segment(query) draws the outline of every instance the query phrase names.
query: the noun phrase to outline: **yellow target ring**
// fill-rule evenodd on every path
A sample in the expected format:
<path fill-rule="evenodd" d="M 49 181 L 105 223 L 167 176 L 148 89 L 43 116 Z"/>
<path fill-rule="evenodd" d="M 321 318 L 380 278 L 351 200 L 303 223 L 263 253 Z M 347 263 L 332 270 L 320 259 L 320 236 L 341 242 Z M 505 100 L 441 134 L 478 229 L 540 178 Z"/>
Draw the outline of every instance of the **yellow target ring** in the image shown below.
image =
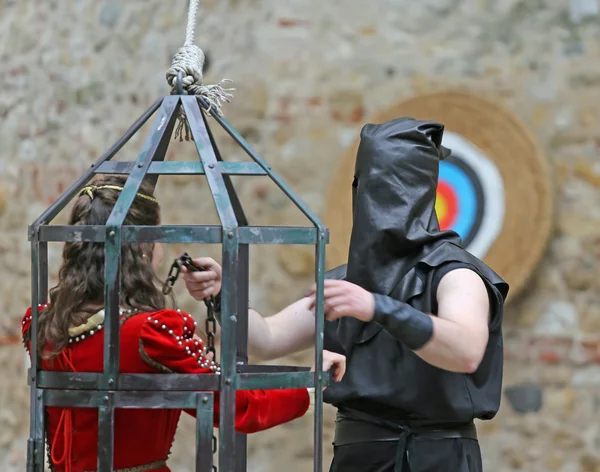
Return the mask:
<path fill-rule="evenodd" d="M 446 217 L 448 211 L 448 207 L 447 203 L 444 198 L 440 198 L 438 197 L 435 204 L 435 210 L 438 217 L 438 220 L 444 220 Z"/>

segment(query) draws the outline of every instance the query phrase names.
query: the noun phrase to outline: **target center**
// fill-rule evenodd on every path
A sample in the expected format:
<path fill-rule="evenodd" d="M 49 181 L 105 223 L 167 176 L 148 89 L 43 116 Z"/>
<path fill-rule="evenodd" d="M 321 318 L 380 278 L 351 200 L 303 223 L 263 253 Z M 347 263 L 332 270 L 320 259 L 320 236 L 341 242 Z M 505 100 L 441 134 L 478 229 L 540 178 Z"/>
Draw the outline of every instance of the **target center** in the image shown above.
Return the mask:
<path fill-rule="evenodd" d="M 456 220 L 458 211 L 458 206 L 457 197 L 448 183 L 442 180 L 438 185 L 435 209 L 437 214 L 440 227 L 441 230 L 452 229 Z"/>
<path fill-rule="evenodd" d="M 444 197 L 443 196 L 438 194 L 435 205 L 435 210 L 438 217 L 438 220 L 444 220 L 447 218 L 448 208 L 447 202 L 446 202 Z M 444 229 L 446 228 L 441 228 Z"/>

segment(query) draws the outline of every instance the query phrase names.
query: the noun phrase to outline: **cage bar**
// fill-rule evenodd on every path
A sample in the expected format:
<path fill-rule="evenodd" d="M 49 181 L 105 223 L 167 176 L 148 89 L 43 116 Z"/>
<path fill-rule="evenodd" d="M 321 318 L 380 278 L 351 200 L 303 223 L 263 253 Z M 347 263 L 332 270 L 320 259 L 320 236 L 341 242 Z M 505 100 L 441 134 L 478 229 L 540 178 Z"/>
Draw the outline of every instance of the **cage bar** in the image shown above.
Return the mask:
<path fill-rule="evenodd" d="M 164 225 L 159 227 L 143 226 L 130 226 L 122 227 L 121 232 L 122 242 L 205 243 L 223 243 L 221 226 L 209 225 Z M 284 227 L 247 226 L 238 228 L 240 244 L 316 244 L 318 240 L 318 233 L 315 228 L 295 227 Z M 39 240 L 45 242 L 71 241 L 80 242 L 106 242 L 106 231 L 104 226 L 72 226 L 52 225 L 39 228 Z"/>

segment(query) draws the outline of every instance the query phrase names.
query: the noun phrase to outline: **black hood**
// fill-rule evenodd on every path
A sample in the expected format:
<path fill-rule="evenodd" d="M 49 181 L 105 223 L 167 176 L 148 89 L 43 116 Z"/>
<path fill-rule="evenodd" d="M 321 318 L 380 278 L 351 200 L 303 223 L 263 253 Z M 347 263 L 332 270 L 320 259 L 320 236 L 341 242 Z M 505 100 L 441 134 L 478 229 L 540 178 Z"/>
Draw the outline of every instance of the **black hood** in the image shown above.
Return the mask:
<path fill-rule="evenodd" d="M 347 280 L 360 285 L 371 292 L 388 295 L 401 278 L 428 253 L 445 242 L 451 242 L 460 246 L 460 238 L 453 231 L 440 231 L 435 209 L 436 195 L 440 161 L 449 156 L 450 151 L 441 145 L 444 126 L 438 123 L 407 118 L 399 118 L 382 124 L 368 124 L 361 130 L 361 139 L 356 161 L 353 188 L 353 221 L 347 271 Z"/>
<path fill-rule="evenodd" d="M 450 262 L 466 263 L 482 277 L 491 293 L 497 291 L 497 298 L 502 301 L 507 297 L 508 285 L 486 265 L 463 248 L 459 237 L 454 231 L 440 231 L 435 208 L 440 159 L 450 156 L 450 151 L 441 145 L 444 126 L 438 123 L 407 118 L 400 118 L 378 125 L 369 124 L 363 127 L 356 162 L 353 189 L 353 222 L 346 273 L 346 280 L 360 286 L 373 293 L 390 296 L 406 303 L 416 297 L 434 298 L 436 294 L 425 294 L 427 277 L 443 264 Z M 347 356 L 351 354 L 353 343 L 366 342 L 382 328 L 375 323 L 363 323 L 353 317 L 339 319 L 336 335 Z"/>

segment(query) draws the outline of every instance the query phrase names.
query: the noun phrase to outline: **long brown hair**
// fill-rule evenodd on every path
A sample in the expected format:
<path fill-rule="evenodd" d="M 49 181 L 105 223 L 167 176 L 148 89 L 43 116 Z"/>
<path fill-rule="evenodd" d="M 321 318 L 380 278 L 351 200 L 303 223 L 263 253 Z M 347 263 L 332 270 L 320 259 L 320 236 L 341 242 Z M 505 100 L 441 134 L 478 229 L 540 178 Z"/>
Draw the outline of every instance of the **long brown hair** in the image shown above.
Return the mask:
<path fill-rule="evenodd" d="M 69 336 L 68 327 L 83 324 L 94 311 L 92 308 L 104 305 L 104 243 L 66 242 L 63 251 L 58 284 L 50 290 L 50 306 L 40 313 L 38 324 L 38 354 L 53 358 L 68 345 Z M 120 307 L 145 311 L 154 311 L 165 308 L 165 298 L 156 283 L 158 279 L 152 265 L 152 253 L 153 245 L 149 243 L 130 243 L 122 245 L 120 279 Z M 76 200 L 69 218 L 69 225 L 105 225 L 121 191 L 106 186 L 123 187 L 127 178 L 119 176 L 110 176 L 93 182 Z M 142 225 L 154 226 L 160 224 L 160 209 L 157 201 L 142 196 L 152 196 L 152 188 L 143 183 L 124 221 L 124 225 Z"/>

